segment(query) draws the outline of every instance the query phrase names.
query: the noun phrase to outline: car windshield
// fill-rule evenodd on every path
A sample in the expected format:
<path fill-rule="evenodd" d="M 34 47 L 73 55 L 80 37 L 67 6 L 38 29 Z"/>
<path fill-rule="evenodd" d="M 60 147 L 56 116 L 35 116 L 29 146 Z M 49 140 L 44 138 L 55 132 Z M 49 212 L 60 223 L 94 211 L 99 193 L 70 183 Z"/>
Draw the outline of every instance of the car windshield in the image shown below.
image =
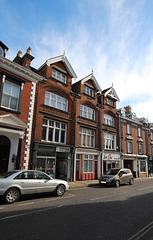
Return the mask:
<path fill-rule="evenodd" d="M 119 169 L 111 169 L 107 171 L 103 174 L 108 175 L 116 175 L 119 171 Z"/>
<path fill-rule="evenodd" d="M 15 171 L 9 171 L 11 172 L 7 172 L 0 174 L 0 178 L 6 178 L 10 176 L 15 173 L 17 172 Z"/>

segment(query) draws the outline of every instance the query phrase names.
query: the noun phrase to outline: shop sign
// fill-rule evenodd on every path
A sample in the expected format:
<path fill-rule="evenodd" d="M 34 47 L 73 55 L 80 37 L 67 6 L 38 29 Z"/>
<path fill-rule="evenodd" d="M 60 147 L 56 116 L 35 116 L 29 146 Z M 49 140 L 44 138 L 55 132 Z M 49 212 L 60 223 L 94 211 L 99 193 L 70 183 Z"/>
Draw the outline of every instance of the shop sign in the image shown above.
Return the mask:
<path fill-rule="evenodd" d="M 120 159 L 120 154 L 116 154 L 104 153 L 103 160 L 114 160 L 117 161 L 115 160 L 119 161 Z"/>
<path fill-rule="evenodd" d="M 70 153 L 70 148 L 60 147 L 56 147 L 56 152 L 61 152 Z"/>

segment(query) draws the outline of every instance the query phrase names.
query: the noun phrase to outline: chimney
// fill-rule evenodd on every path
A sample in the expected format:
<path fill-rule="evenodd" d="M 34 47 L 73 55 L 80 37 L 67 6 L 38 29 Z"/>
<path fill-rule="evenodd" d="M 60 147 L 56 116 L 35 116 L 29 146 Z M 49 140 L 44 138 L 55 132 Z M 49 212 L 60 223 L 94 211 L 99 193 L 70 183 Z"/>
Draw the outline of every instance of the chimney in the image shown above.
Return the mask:
<path fill-rule="evenodd" d="M 13 61 L 21 65 L 22 65 L 22 57 L 21 59 L 22 55 L 22 51 L 19 50 L 16 57 L 13 59 Z"/>
<path fill-rule="evenodd" d="M 25 67 L 30 66 L 31 65 L 31 61 L 35 58 L 31 55 L 31 49 L 32 51 L 31 47 L 29 47 L 23 57 L 22 56 L 22 52 L 20 51 L 18 51 L 17 55 L 14 59 L 13 61 Z"/>
<path fill-rule="evenodd" d="M 126 114 L 131 114 L 132 113 L 132 109 L 129 105 L 125 107 L 124 107 Z"/>
<path fill-rule="evenodd" d="M 23 57 L 22 58 L 22 66 L 26 67 L 24 66 L 30 66 L 31 65 L 31 61 L 35 58 L 31 55 L 31 50 L 32 50 L 30 46 L 27 50 L 27 51 Z"/>

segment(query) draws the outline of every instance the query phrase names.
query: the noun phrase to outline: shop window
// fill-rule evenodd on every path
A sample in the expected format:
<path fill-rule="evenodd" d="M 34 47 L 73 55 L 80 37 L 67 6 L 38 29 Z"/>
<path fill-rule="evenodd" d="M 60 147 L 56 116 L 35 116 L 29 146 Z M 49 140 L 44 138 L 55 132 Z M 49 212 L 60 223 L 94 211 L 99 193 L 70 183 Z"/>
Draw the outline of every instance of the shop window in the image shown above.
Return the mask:
<path fill-rule="evenodd" d="M 80 105 L 80 116 L 86 118 L 93 120 L 95 120 L 95 113 L 94 109 L 91 108 L 84 105 Z"/>
<path fill-rule="evenodd" d="M 116 135 L 105 133 L 104 136 L 104 148 L 107 149 L 112 150 L 116 150 Z"/>
<path fill-rule="evenodd" d="M 140 172 L 146 172 L 146 162 L 144 160 L 140 160 Z"/>
<path fill-rule="evenodd" d="M 80 127 L 79 134 L 79 145 L 85 147 L 95 147 L 95 131 L 93 130 L 88 129 Z"/>
<path fill-rule="evenodd" d="M 59 122 L 53 120 L 47 119 L 43 119 L 42 137 L 42 140 L 50 142 L 66 144 L 66 139 L 67 125 L 65 123 Z"/>
<path fill-rule="evenodd" d="M 93 171 L 93 155 L 84 155 L 84 173 L 92 173 Z"/>
<path fill-rule="evenodd" d="M 45 94 L 45 99 L 44 104 L 49 106 L 52 107 L 62 110 L 67 112 L 68 110 L 68 101 L 67 99 L 60 96 L 56 94 L 46 91 Z"/>

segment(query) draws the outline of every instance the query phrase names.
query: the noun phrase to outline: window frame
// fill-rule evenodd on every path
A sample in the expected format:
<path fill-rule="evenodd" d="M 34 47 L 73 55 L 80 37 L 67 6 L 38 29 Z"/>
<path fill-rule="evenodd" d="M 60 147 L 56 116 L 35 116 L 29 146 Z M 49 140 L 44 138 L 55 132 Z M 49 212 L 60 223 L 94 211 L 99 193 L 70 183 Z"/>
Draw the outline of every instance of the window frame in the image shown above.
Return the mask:
<path fill-rule="evenodd" d="M 42 131 L 42 135 L 41 140 L 47 142 L 55 143 L 66 144 L 67 136 L 67 124 L 63 122 L 56 121 L 52 119 L 43 118 Z M 45 120 L 46 122 L 48 124 L 45 124 Z"/>
<path fill-rule="evenodd" d="M 116 135 L 114 134 L 106 133 L 105 131 L 104 136 L 104 149 L 112 150 L 116 150 Z"/>
<path fill-rule="evenodd" d="M 138 137 L 142 137 L 142 130 L 139 126 L 138 129 Z"/>
<path fill-rule="evenodd" d="M 141 154 L 142 156 L 143 152 L 143 143 L 138 143 L 138 148 L 139 154 Z"/>
<path fill-rule="evenodd" d="M 83 173 L 87 174 L 88 173 L 93 173 L 94 161 L 93 155 L 87 154 L 86 153 L 83 157 Z"/>
<path fill-rule="evenodd" d="M 106 101 L 107 105 L 108 105 L 112 107 L 114 107 L 114 100 L 112 98 L 108 97 L 106 97 Z"/>
<path fill-rule="evenodd" d="M 2 78 L 0 94 L 0 108 L 7 110 L 5 111 L 13 112 L 19 114 L 20 114 L 21 104 L 22 94 L 24 85 L 26 81 L 20 79 L 12 75 L 5 72 L 1 72 L 3 73 Z M 5 82 L 7 82 L 11 84 L 17 85 L 19 88 L 19 94 L 17 108 L 15 109 L 8 107 L 2 105 L 3 94 L 5 94 L 4 91 Z M 10 97 L 12 96 L 13 98 L 12 94 Z"/>
<path fill-rule="evenodd" d="M 127 153 L 131 154 L 132 152 L 133 154 L 133 145 L 132 141 L 127 141 Z"/>
<path fill-rule="evenodd" d="M 108 114 L 104 114 L 104 124 L 108 125 L 109 126 L 115 127 L 115 118 Z"/>
<path fill-rule="evenodd" d="M 127 124 L 127 134 L 130 134 L 130 136 L 132 132 L 131 129 L 131 125 L 129 124 Z"/>
<path fill-rule="evenodd" d="M 81 103 L 80 108 L 80 116 L 91 120 L 95 121 L 95 110 L 92 108 L 85 105 L 82 105 Z"/>
<path fill-rule="evenodd" d="M 52 68 L 52 78 L 55 79 L 60 82 L 66 84 L 67 82 L 67 75 L 61 72 L 54 68 Z M 64 76 L 64 80 L 63 82 L 63 78 Z"/>
<path fill-rule="evenodd" d="M 68 100 L 65 98 L 59 95 L 49 91 L 46 91 L 45 93 L 44 104 L 50 107 L 52 107 L 58 109 L 62 111 L 68 112 Z M 61 104 L 59 108 L 58 106 L 58 102 L 59 103 Z M 48 105 L 47 103 L 47 98 L 49 103 Z M 54 102 L 54 106 L 53 107 L 52 102 Z M 49 97 L 46 96 L 48 93 Z M 65 105 L 65 110 L 64 108 Z M 60 102 L 59 100 L 60 98 Z"/>
<path fill-rule="evenodd" d="M 86 85 L 84 85 L 84 93 L 90 96 L 90 97 L 94 97 L 94 89 L 93 89 L 90 87 Z"/>
<path fill-rule="evenodd" d="M 94 148 L 95 146 L 95 131 L 93 130 L 82 127 L 80 127 L 79 132 L 79 146 L 84 147 Z"/>
<path fill-rule="evenodd" d="M 0 56 L 4 56 L 4 50 L 0 45 Z"/>

